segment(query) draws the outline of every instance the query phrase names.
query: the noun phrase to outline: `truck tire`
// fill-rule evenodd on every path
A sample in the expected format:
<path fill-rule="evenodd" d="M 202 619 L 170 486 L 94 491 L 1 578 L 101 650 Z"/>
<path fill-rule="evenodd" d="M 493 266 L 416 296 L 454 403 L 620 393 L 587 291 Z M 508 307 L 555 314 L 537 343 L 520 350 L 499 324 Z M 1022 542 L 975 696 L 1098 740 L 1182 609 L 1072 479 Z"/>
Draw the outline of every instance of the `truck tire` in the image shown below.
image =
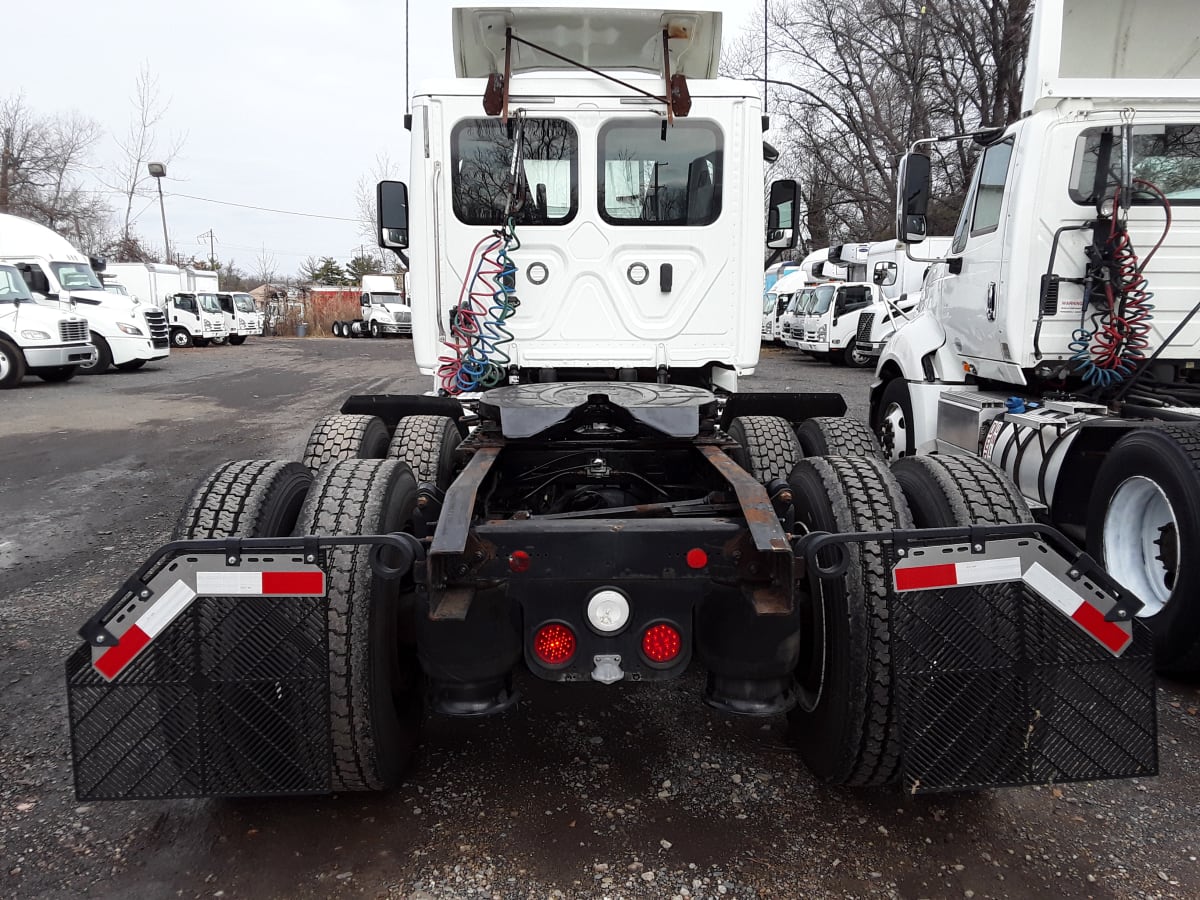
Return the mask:
<path fill-rule="evenodd" d="M 330 713 L 333 749 L 332 784 L 335 791 L 380 790 L 398 785 L 416 745 L 421 724 L 420 671 L 415 645 L 415 593 L 374 575 L 369 563 L 370 547 L 332 547 L 327 554 L 329 626 Z M 413 515 L 417 487 L 409 466 L 394 460 L 345 460 L 320 471 L 301 512 L 295 534 L 378 534 L 402 531 Z"/>
<path fill-rule="evenodd" d="M 907 382 L 899 376 L 889 381 L 885 386 L 880 399 L 878 417 L 872 424 L 873 429 L 878 438 L 885 459 L 892 460 L 915 455 L 915 440 L 912 429 L 913 413 L 912 401 Z"/>
<path fill-rule="evenodd" d="M 106 340 L 96 332 L 91 332 L 90 341 L 96 348 L 96 358 L 94 362 L 80 365 L 79 370 L 81 374 L 90 375 L 104 374 L 112 368 L 113 363 L 111 350 Z"/>
<path fill-rule="evenodd" d="M 211 339 L 212 346 L 223 346 L 227 344 L 228 338 L 226 335 L 221 337 L 215 337 Z"/>
<path fill-rule="evenodd" d="M 959 526 L 1031 523 L 1034 519 L 1026 501 L 1001 469 L 989 461 L 978 457 L 933 455 L 905 458 L 892 463 L 891 470 L 904 493 L 917 528 L 934 528 Z"/>
<path fill-rule="evenodd" d="M 371 338 L 379 338 L 381 335 L 381 330 L 377 320 L 372 320 L 369 325 L 369 333 Z"/>
<path fill-rule="evenodd" d="M 181 349 L 192 347 L 193 343 L 191 336 L 185 329 L 176 327 L 171 330 L 171 342 L 173 347 Z"/>
<path fill-rule="evenodd" d="M 266 460 L 246 460 L 223 463 L 199 482 L 185 503 L 174 530 L 174 538 L 179 540 L 233 537 L 277 537 L 291 534 L 312 481 L 312 474 L 301 463 Z"/>
<path fill-rule="evenodd" d="M 26 370 L 25 358 L 21 350 L 7 338 L 0 336 L 0 389 L 7 389 L 17 387 L 24 378 Z"/>
<path fill-rule="evenodd" d="M 313 429 L 301 460 L 314 474 L 323 466 L 348 459 L 383 459 L 387 453 L 389 441 L 388 431 L 382 420 L 375 416 L 335 414 L 321 418 Z"/>
<path fill-rule="evenodd" d="M 1158 425 L 1139 428 L 1118 439 L 1100 466 L 1092 491 L 1087 522 L 1088 549 L 1114 578 L 1146 604 L 1139 615 L 1153 631 L 1156 663 L 1162 673 L 1193 677 L 1200 672 L 1200 566 L 1191 554 L 1200 543 L 1200 428 L 1188 425 Z"/>
<path fill-rule="evenodd" d="M 767 484 L 776 479 L 787 479 L 802 454 L 795 432 L 787 420 L 772 416 L 743 416 L 734 418 L 728 429 L 729 437 L 738 442 L 739 448 L 732 454 L 735 461 L 762 484 Z"/>
<path fill-rule="evenodd" d="M 248 336 L 242 335 L 230 335 L 228 339 L 229 344 L 236 346 L 242 346 L 246 341 Z"/>
<path fill-rule="evenodd" d="M 843 351 L 843 360 L 846 365 L 853 368 L 866 368 L 871 366 L 875 359 L 860 351 L 857 348 L 856 342 L 852 340 Z"/>
<path fill-rule="evenodd" d="M 116 365 L 116 369 L 122 372 L 139 370 L 146 364 L 147 360 L 141 359 L 135 359 Z"/>
<path fill-rule="evenodd" d="M 76 365 L 59 366 L 34 370 L 30 372 L 42 380 L 49 383 L 60 383 L 69 381 L 77 374 L 79 367 Z"/>
<path fill-rule="evenodd" d="M 208 347 L 212 339 L 200 337 L 195 337 L 191 340 L 195 347 L 202 348 Z"/>
<path fill-rule="evenodd" d="M 337 337 L 342 337 L 342 323 L 339 321 L 334 321 L 331 326 L 331 332 L 332 336 Z"/>
<path fill-rule="evenodd" d="M 454 478 L 456 462 L 453 453 L 463 439 L 456 424 L 450 417 L 431 415 L 415 415 L 401 418 L 387 450 L 387 458 L 403 461 L 410 466 L 418 485 L 431 484 L 444 491 L 449 487 Z"/>
<path fill-rule="evenodd" d="M 859 456 L 883 459 L 882 451 L 875 437 L 866 425 L 854 417 L 813 417 L 802 422 L 795 431 L 803 456 Z"/>
<path fill-rule="evenodd" d="M 807 767 L 819 780 L 836 785 L 879 786 L 895 782 L 900 772 L 900 731 L 894 704 L 889 617 L 891 577 L 883 547 L 877 542 L 846 544 L 849 567 L 841 579 L 813 582 L 813 596 L 801 601 L 802 635 L 807 636 L 796 673 L 798 704 L 789 714 L 792 736 Z M 836 457 L 801 459 L 790 476 L 798 522 L 811 530 L 834 532 L 886 530 L 911 527 L 912 517 L 899 485 L 883 463 L 871 458 Z"/>

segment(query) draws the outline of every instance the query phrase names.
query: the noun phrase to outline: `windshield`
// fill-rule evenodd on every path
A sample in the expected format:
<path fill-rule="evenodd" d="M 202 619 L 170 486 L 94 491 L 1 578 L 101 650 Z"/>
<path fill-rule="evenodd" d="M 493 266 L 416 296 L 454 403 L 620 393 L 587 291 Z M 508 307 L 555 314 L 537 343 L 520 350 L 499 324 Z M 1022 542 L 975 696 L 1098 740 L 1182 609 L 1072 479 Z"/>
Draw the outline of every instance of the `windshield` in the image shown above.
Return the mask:
<path fill-rule="evenodd" d="M 0 266 L 0 303 L 13 303 L 17 301 L 32 301 L 32 297 L 25 282 L 16 268 L 9 266 Z"/>
<path fill-rule="evenodd" d="M 221 309 L 217 297 L 212 294 L 198 294 L 197 297 L 200 306 L 204 311 L 212 313 L 220 313 Z"/>
<path fill-rule="evenodd" d="M 234 294 L 233 298 L 236 308 L 242 312 L 252 312 L 256 311 L 256 306 L 252 297 L 247 294 Z"/>
<path fill-rule="evenodd" d="M 777 298 L 774 293 L 768 293 L 764 295 L 763 304 L 763 314 L 770 314 L 774 309 Z"/>
<path fill-rule="evenodd" d="M 818 315 L 823 314 L 829 310 L 835 294 L 835 288 L 831 285 L 824 285 L 817 288 L 812 292 L 814 298 L 810 306 L 807 311 L 811 314 Z"/>
<path fill-rule="evenodd" d="M 102 290 L 103 286 L 87 263 L 50 262 L 50 266 L 60 285 L 66 290 Z"/>
<path fill-rule="evenodd" d="M 405 296 L 397 292 L 383 292 L 375 291 L 370 294 L 376 303 L 408 305 Z"/>
<path fill-rule="evenodd" d="M 126 296 L 129 296 L 128 292 L 123 285 L 115 284 L 105 284 L 104 287 L 106 291 Z"/>

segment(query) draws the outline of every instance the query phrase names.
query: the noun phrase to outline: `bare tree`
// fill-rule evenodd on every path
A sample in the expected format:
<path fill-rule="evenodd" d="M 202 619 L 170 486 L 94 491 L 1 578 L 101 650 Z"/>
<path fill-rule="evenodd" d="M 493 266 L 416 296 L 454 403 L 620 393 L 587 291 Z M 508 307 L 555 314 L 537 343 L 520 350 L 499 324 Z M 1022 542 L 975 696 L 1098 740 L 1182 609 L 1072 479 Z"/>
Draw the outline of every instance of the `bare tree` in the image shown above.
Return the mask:
<path fill-rule="evenodd" d="M 816 0 L 777 0 L 769 5 L 767 30 L 771 67 L 770 111 L 782 136 L 783 169 L 787 158 L 797 159 L 810 239 L 816 247 L 845 240 L 880 239 L 891 235 L 897 159 L 913 140 L 933 134 L 1012 122 L 1020 113 L 1020 93 L 1031 6 L 1030 0 L 848 0 L 833 4 Z M 973 160 L 965 144 L 953 153 L 936 156 L 938 189 L 930 210 L 931 228 L 945 233 L 952 228 Z M 723 67 L 727 74 L 761 78 L 763 38 L 761 23 L 733 45 Z"/>
<path fill-rule="evenodd" d="M 256 259 L 254 271 L 255 276 L 259 279 L 261 284 L 265 284 L 269 285 L 275 278 L 278 266 L 275 256 L 263 245 Z"/>
<path fill-rule="evenodd" d="M 32 219 L 59 231 L 87 250 L 100 244 L 109 211 L 101 197 L 81 185 L 88 156 L 102 133 L 97 123 L 75 112 L 54 116 L 39 116 L 27 107 L 21 94 L 0 100 L 0 211 Z"/>
<path fill-rule="evenodd" d="M 373 165 L 370 171 L 361 175 L 356 183 L 355 200 L 359 236 L 370 239 L 373 245 L 377 239 L 376 228 L 376 195 L 378 182 L 397 178 L 397 167 L 386 150 L 377 154 Z"/>
<path fill-rule="evenodd" d="M 148 62 L 143 64 L 135 81 L 135 90 L 132 98 L 133 114 L 124 137 L 116 139 L 121 156 L 113 167 L 111 188 L 123 196 L 123 208 L 121 234 L 123 239 L 128 240 L 134 218 L 133 209 L 135 198 L 149 196 L 148 186 L 152 179 L 147 170 L 147 163 L 154 161 L 169 163 L 175 158 L 182 144 L 182 138 L 176 137 L 165 145 L 161 143 L 158 131 L 169 109 L 169 102 L 161 99 L 157 76 L 152 75 Z"/>

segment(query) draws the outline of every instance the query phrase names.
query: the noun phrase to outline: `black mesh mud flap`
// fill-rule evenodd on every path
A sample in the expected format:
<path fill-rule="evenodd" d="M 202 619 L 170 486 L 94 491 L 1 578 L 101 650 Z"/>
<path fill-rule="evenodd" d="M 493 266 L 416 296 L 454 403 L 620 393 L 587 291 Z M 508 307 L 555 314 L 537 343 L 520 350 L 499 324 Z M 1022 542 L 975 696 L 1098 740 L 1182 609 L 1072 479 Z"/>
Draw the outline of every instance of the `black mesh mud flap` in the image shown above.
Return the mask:
<path fill-rule="evenodd" d="M 197 597 L 109 682 L 95 669 L 91 646 L 81 645 L 67 661 L 68 702 L 76 794 L 80 800 L 133 799 L 312 794 L 330 792 L 330 729 L 326 599 L 322 597 Z"/>
<path fill-rule="evenodd" d="M 1009 565 L 1026 573 L 1026 580 L 892 592 L 890 609 L 895 699 L 902 727 L 903 789 L 915 793 L 1157 775 L 1156 706 L 1152 635 L 1127 609 L 1118 623 L 1099 579 L 1084 577 L 1037 541 L 1020 541 L 1012 553 L 991 544 L 985 554 L 948 555 L 942 547 L 927 560 L 935 566 L 910 572 L 943 570 L 953 582 L 954 560 L 977 559 L 966 563 L 982 578 Z M 1077 585 L 1074 601 L 1065 584 Z M 1048 579 L 1057 568 L 1061 577 L 1056 583 Z M 904 564 L 892 548 L 893 564 Z"/>

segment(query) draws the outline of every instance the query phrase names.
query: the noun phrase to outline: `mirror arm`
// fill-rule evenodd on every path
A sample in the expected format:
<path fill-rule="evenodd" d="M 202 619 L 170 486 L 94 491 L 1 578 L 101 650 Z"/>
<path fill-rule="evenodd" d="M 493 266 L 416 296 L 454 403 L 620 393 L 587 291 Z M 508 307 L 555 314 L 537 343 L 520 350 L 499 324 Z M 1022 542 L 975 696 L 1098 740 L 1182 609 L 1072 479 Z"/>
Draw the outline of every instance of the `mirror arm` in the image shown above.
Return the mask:
<path fill-rule="evenodd" d="M 783 250 L 781 249 L 775 249 L 767 259 L 764 264 L 764 270 L 768 268 L 776 262 L 782 256 Z"/>

